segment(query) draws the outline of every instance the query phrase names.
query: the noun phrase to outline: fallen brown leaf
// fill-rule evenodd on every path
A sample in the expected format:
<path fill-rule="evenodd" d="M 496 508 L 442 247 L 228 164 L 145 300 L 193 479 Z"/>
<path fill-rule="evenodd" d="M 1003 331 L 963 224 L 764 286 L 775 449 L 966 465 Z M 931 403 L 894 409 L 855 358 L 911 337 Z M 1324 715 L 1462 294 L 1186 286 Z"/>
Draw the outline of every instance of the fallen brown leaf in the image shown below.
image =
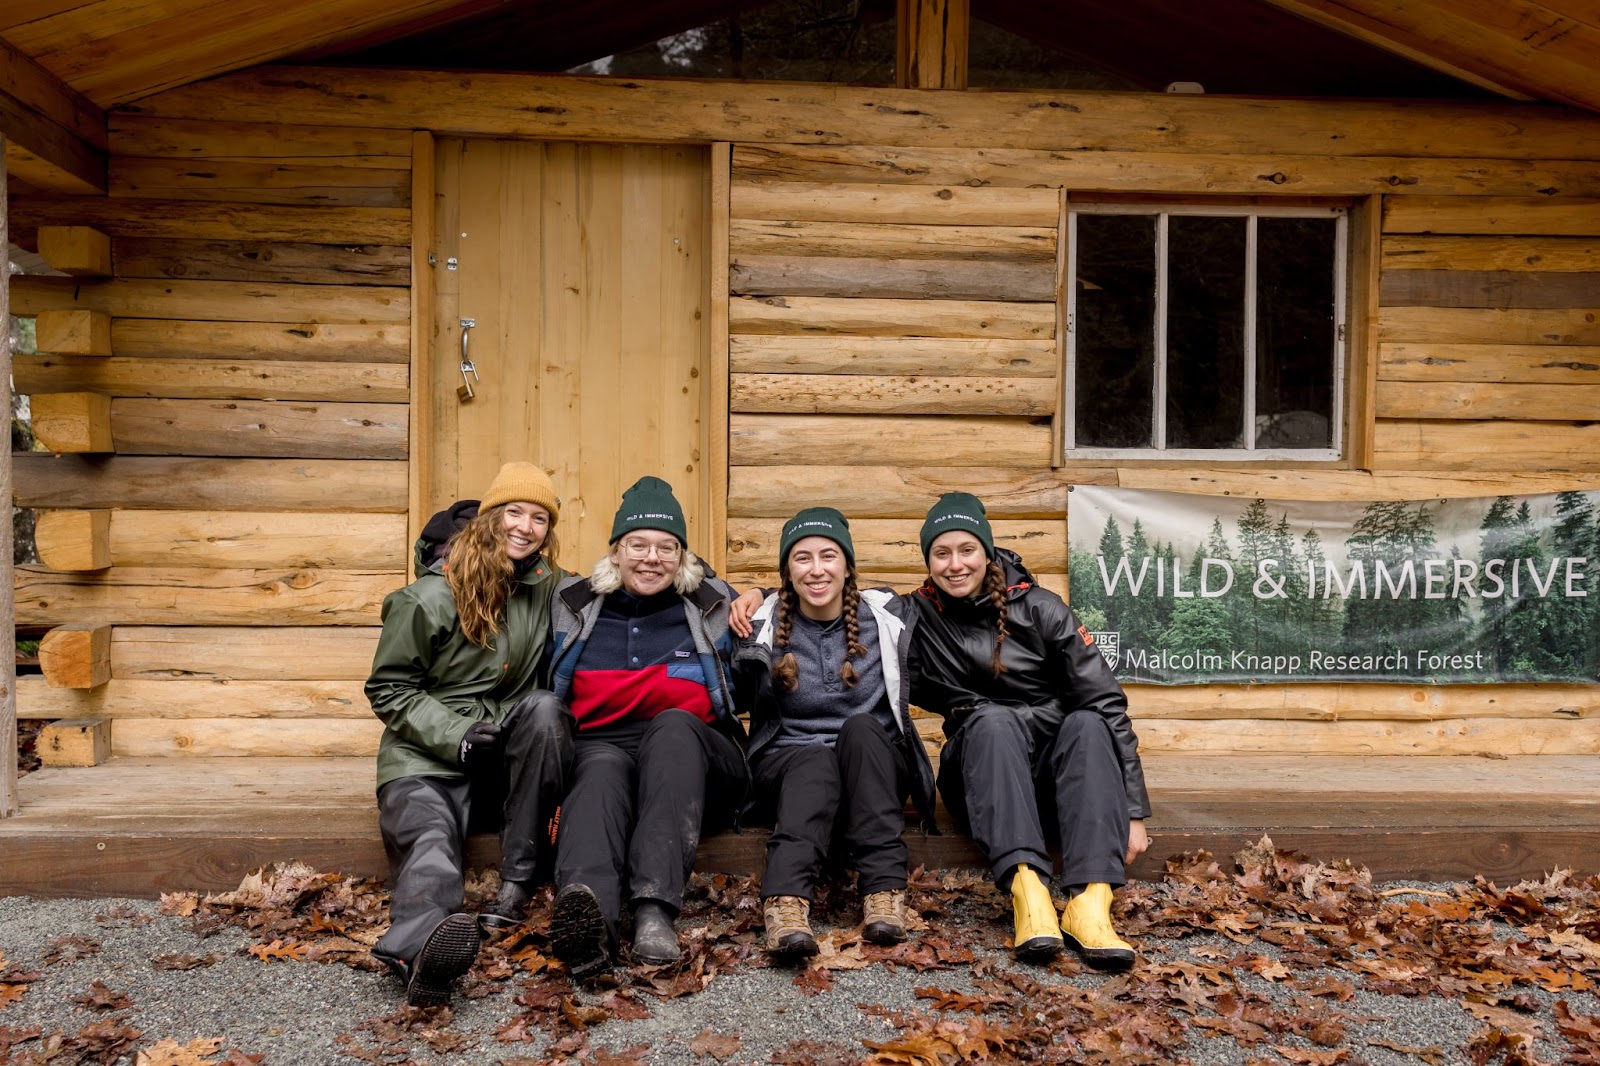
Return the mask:
<path fill-rule="evenodd" d="M 214 1066 L 214 1057 L 221 1049 L 224 1040 L 218 1038 L 198 1038 L 183 1046 L 171 1039 L 164 1039 L 151 1047 L 139 1050 L 135 1059 L 135 1066 Z"/>
<path fill-rule="evenodd" d="M 737 1034 L 724 1035 L 715 1033 L 707 1027 L 690 1042 L 690 1051 L 697 1055 L 708 1055 L 720 1062 L 736 1055 L 742 1048 L 742 1038 Z"/>
<path fill-rule="evenodd" d="M 94 1010 L 109 1011 L 117 1011 L 127 1009 L 133 1006 L 133 1001 L 125 994 L 113 990 L 96 978 L 92 983 L 87 993 L 72 997 L 72 1001 Z"/>

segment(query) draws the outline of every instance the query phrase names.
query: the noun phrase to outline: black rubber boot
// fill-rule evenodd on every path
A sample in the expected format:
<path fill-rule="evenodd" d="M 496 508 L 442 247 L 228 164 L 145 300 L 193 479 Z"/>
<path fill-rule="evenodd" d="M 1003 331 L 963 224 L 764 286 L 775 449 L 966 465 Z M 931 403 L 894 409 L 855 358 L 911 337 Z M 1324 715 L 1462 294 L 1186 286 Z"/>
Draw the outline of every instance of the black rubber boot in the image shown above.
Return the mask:
<path fill-rule="evenodd" d="M 680 958 L 680 947 L 674 927 L 674 917 L 666 905 L 654 900 L 646 900 L 637 905 L 634 917 L 633 955 L 639 962 L 652 965 L 664 965 L 675 963 Z"/>
<path fill-rule="evenodd" d="M 477 920 L 472 914 L 456 913 L 445 917 L 428 937 L 417 957 L 410 966 L 410 974 L 407 986 L 407 1004 L 414 1007 L 435 1007 L 449 1003 L 451 984 L 470 969 L 476 958 L 481 941 Z"/>
<path fill-rule="evenodd" d="M 574 978 L 581 978 L 604 971 L 611 963 L 606 925 L 598 897 L 587 885 L 575 883 L 566 886 L 557 894 L 552 913 L 550 937 L 555 954 L 565 964 Z"/>
<path fill-rule="evenodd" d="M 497 898 L 480 912 L 479 920 L 486 930 L 497 930 L 510 928 L 520 924 L 526 919 L 526 911 L 531 895 L 526 882 L 511 880 L 503 880 Z"/>

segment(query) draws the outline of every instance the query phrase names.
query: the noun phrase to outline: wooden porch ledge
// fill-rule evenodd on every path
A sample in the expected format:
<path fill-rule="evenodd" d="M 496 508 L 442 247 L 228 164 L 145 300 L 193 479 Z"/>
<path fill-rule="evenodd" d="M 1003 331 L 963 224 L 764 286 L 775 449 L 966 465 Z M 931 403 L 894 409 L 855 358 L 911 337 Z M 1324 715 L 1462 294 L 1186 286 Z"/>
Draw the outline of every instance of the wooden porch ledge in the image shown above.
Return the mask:
<path fill-rule="evenodd" d="M 1587 757 L 1389 757 L 1150 755 L 1145 759 L 1156 815 L 1149 823 L 1154 845 L 1133 871 L 1136 877 L 1159 877 L 1166 856 L 1203 847 L 1222 859 L 1267 831 L 1277 843 L 1323 859 L 1348 858 L 1365 864 L 1381 879 L 1458 879 L 1480 873 L 1503 883 L 1563 866 L 1593 874 L 1600 866 L 1600 760 Z M 20 779 L 21 814 L 0 822 L 0 895 L 152 897 L 165 890 L 230 890 L 251 867 L 294 858 L 324 869 L 381 877 L 386 869 L 373 796 L 372 760 L 329 758 L 115 758 L 97 767 L 39 770 Z M 764 855 L 765 831 L 711 837 L 701 846 L 701 869 L 756 873 Z M 978 854 L 968 839 L 953 830 L 935 837 L 908 831 L 913 861 L 933 866 L 978 865 Z M 498 856 L 494 838 L 478 836 L 471 847 L 473 865 L 493 865 Z"/>

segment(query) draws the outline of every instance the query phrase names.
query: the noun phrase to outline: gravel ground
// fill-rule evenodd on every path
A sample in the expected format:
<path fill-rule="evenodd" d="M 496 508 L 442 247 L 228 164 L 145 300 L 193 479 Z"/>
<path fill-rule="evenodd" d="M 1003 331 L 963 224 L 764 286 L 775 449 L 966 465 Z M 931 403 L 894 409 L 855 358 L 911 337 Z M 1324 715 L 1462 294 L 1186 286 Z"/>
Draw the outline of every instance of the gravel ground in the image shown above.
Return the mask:
<path fill-rule="evenodd" d="M 1593 1048 L 1557 1035 L 1551 1013 L 1558 998 L 1578 1015 L 1600 1015 L 1600 1004 L 1589 990 L 1553 992 L 1519 984 L 1517 1010 L 1538 1027 L 1535 1044 L 1486 1058 L 1468 1048 L 1487 1028 L 1456 996 L 1383 994 L 1363 988 L 1348 969 L 1320 969 L 1275 944 L 1206 932 L 1174 938 L 1140 936 L 1141 960 L 1130 981 L 1088 972 L 1069 962 L 1047 969 L 1020 966 L 1005 953 L 1001 900 L 984 887 L 966 883 L 929 910 L 941 911 L 925 941 L 960 930 L 971 961 L 927 972 L 883 962 L 831 971 L 831 987 L 808 995 L 792 969 L 773 968 L 753 949 L 695 993 L 666 999 L 648 993 L 649 972 L 625 969 L 575 994 L 558 972 L 491 980 L 476 975 L 448 1012 L 405 1011 L 393 977 L 346 962 L 265 961 L 248 950 L 262 941 L 236 923 L 163 914 L 153 901 L 0 899 L 0 1063 L 335 1063 L 544 1062 L 576 1050 L 585 1062 L 684 1066 L 714 1063 L 851 1063 L 871 1054 L 863 1041 L 891 1044 L 906 1033 L 898 1023 L 915 1014 L 925 1019 L 924 1032 L 940 1017 L 933 1001 L 916 991 L 931 988 L 981 999 L 1009 979 L 1011 1001 L 983 1015 L 951 1008 L 942 1015 L 950 1026 L 1010 1020 L 1049 1027 L 1053 1016 L 1030 1013 L 1044 998 L 1027 984 L 1071 986 L 1122 1008 L 1139 995 L 1139 978 L 1171 965 L 1230 966 L 1240 989 L 1263 997 L 1277 1010 L 1343 1025 L 1342 1039 L 1318 1044 L 1302 1035 L 1276 1035 L 1251 1047 L 1178 1014 L 1180 1035 L 1147 1061 L 1444 1064 L 1477 1062 L 1600 1063 Z M 505 1042 L 505 1032 L 542 988 L 567 995 L 569 1017 L 604 1005 L 612 1017 L 579 1033 L 571 1023 L 525 1028 L 526 1042 Z M 688 937 L 728 920 L 726 907 L 707 902 L 681 922 Z M 1307 995 L 1304 986 L 1320 977 L 1353 984 L 1353 997 Z M 1247 967 L 1282 958 L 1295 980 L 1267 979 Z M 1455 894 L 1455 885 L 1413 884 L 1423 902 Z M 741 938 L 753 947 L 751 898 L 744 896 Z M 884 1061 L 933 1063 L 907 1052 Z M 1500 924 L 1496 935 L 1509 941 L 1513 930 Z"/>

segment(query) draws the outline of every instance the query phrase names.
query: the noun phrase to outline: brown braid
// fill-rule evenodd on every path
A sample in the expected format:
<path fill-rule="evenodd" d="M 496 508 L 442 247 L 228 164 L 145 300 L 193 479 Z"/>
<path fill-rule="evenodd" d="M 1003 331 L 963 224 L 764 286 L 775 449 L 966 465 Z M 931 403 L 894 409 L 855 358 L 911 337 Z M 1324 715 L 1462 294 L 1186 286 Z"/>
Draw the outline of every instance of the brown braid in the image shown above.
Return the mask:
<path fill-rule="evenodd" d="M 1007 591 L 1007 584 L 1002 570 L 998 563 L 990 561 L 986 570 L 983 591 L 995 606 L 997 611 L 997 630 L 991 666 L 993 676 L 998 677 L 1007 670 L 1002 661 L 1002 645 L 1008 636 L 1007 617 L 1008 611 L 1006 595 Z"/>
<path fill-rule="evenodd" d="M 792 630 L 794 613 L 797 608 L 798 596 L 787 574 L 787 566 L 781 569 L 782 588 L 779 593 L 778 615 L 773 649 L 788 647 Z M 798 687 L 798 663 L 793 653 L 789 652 L 773 665 L 772 671 L 773 675 L 785 692 L 792 692 Z"/>
<path fill-rule="evenodd" d="M 849 660 L 853 657 L 865 657 L 866 649 L 859 639 L 860 628 L 858 614 L 859 594 L 853 568 L 846 575 L 843 594 L 843 613 L 846 625 L 847 641 L 847 654 L 839 672 L 839 676 L 847 688 L 853 688 L 859 680 L 857 673 Z"/>

